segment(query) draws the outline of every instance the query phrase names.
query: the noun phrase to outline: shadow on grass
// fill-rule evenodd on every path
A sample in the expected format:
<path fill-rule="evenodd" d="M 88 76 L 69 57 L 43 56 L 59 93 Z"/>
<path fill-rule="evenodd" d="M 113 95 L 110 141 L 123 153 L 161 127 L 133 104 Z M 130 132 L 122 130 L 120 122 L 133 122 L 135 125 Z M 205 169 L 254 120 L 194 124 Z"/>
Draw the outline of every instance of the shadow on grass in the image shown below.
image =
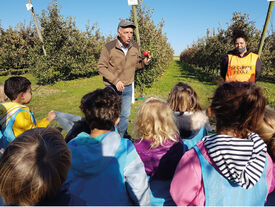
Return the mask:
<path fill-rule="evenodd" d="M 262 82 L 275 84 L 275 78 L 273 77 L 265 76 L 261 76 L 259 80 L 260 81 Z"/>
<path fill-rule="evenodd" d="M 184 78 L 189 78 L 197 80 L 205 84 L 210 85 L 216 85 L 219 83 L 220 79 L 216 76 L 213 74 L 209 74 L 211 73 L 204 72 L 195 68 L 190 65 L 179 62 L 181 61 L 176 61 L 176 63 L 181 69 L 181 76 Z"/>

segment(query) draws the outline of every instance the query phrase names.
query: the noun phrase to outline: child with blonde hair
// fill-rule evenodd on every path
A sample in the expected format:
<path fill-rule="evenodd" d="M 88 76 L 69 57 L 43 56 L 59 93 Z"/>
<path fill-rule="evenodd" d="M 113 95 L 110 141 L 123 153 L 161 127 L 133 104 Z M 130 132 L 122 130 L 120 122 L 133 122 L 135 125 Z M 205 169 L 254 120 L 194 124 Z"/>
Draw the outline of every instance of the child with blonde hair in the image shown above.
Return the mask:
<path fill-rule="evenodd" d="M 267 150 L 273 161 L 274 163 L 275 161 L 275 110 L 271 108 L 267 107 L 266 108 L 264 114 L 264 116 L 262 120 L 260 120 L 255 130 L 255 132 L 259 134 L 259 135 L 264 141 L 267 145 Z M 266 205 L 271 206 L 275 206 L 275 190 L 274 192 L 275 184 L 275 179 L 273 179 L 272 182 L 272 187 L 270 191 L 271 192 L 273 192 L 268 196 Z M 275 175 L 275 165 L 273 165 L 273 175 Z"/>
<path fill-rule="evenodd" d="M 140 137 L 134 144 L 144 164 L 147 175 L 150 176 L 151 200 L 151 205 L 162 205 L 164 204 L 175 205 L 170 195 L 169 191 L 171 179 L 173 177 L 177 164 L 183 153 L 183 146 L 182 141 L 179 136 L 178 130 L 173 119 L 173 112 L 165 102 L 159 99 L 151 97 L 144 102 L 140 107 L 137 117 L 137 130 Z"/>
<path fill-rule="evenodd" d="M 205 136 L 210 129 L 209 121 L 205 111 L 202 110 L 199 99 L 196 93 L 190 85 L 180 82 L 173 87 L 173 88 L 169 94 L 168 99 L 168 104 L 174 113 L 175 121 L 180 133 L 181 138 L 182 138 L 184 143 L 189 149 L 193 146 Z"/>
<path fill-rule="evenodd" d="M 212 134 L 207 136 L 190 150 L 185 153 L 178 164 L 171 186 L 170 191 L 172 197 L 177 205 L 188 206 L 209 206 L 243 206 L 248 205 L 253 206 L 263 206 L 265 202 L 267 195 L 270 191 L 273 177 L 272 171 L 273 165 L 272 159 L 268 156 L 266 145 L 259 135 L 253 132 L 263 115 L 266 103 L 264 93 L 262 88 L 254 83 L 242 82 L 228 82 L 220 86 L 215 92 L 210 108 L 212 114 L 217 124 L 217 134 Z"/>
<path fill-rule="evenodd" d="M 255 131 L 256 131 L 265 142 L 265 143 L 269 143 L 272 139 L 275 139 L 275 110 L 269 107 L 266 107 L 265 110 L 264 115 L 262 120 L 260 120 L 257 126 Z M 275 155 L 274 157 L 271 153 L 271 157 L 274 159 L 275 159 Z"/>

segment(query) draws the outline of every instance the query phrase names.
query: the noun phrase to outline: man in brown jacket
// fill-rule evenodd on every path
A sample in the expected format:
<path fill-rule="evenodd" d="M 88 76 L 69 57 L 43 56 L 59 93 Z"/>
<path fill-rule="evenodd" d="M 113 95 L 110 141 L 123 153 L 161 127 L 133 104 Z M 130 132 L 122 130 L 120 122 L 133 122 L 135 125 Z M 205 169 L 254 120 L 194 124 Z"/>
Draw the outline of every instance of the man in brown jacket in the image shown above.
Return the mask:
<path fill-rule="evenodd" d="M 122 109 L 120 117 L 120 121 L 118 125 L 118 129 L 121 136 L 124 137 L 125 134 L 128 127 L 128 123 L 131 107 L 132 93 L 132 89 L 134 80 L 135 70 L 138 69 L 142 69 L 149 64 L 151 57 L 149 56 L 142 59 L 140 50 L 138 44 L 133 42 L 132 41 L 133 34 L 135 27 L 134 23 L 128 20 L 121 20 L 119 24 L 117 29 L 118 35 L 116 39 L 106 44 L 102 51 L 98 64 L 98 69 L 99 73 L 103 76 L 103 80 L 106 87 L 112 87 L 122 98 Z"/>

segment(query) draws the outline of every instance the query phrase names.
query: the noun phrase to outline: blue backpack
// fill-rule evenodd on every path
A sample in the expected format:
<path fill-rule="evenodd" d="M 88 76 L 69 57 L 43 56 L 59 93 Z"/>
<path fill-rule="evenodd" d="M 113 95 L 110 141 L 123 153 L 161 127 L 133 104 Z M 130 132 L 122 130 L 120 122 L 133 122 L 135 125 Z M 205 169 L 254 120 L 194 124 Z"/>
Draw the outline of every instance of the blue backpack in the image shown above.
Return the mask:
<path fill-rule="evenodd" d="M 228 180 L 221 174 L 216 170 L 214 166 L 212 166 L 202 154 L 196 144 L 194 147 L 200 161 L 203 181 L 205 197 L 205 206 L 264 206 L 265 200 L 267 193 L 266 173 L 267 163 L 267 159 L 266 157 L 265 167 L 262 175 L 259 181 L 251 188 L 245 189 L 233 182 Z"/>
<path fill-rule="evenodd" d="M 202 140 L 203 137 L 207 135 L 207 131 L 205 127 L 206 126 L 202 126 L 198 133 L 192 138 L 190 139 L 184 139 L 184 138 L 182 139 L 183 143 L 184 151 L 185 152 L 189 150 L 195 146 L 200 140 Z"/>
<path fill-rule="evenodd" d="M 15 136 L 12 128 L 16 117 L 19 112 L 24 111 L 25 111 L 31 114 L 32 119 L 35 124 L 36 124 L 36 122 L 35 120 L 32 112 L 25 109 L 19 108 L 20 109 L 15 109 L 17 110 L 10 118 L 7 122 L 5 127 L 4 128 L 2 123 L 1 127 L 0 136 L 0 148 L 2 148 L 6 149 L 9 143 L 13 141 L 15 138 Z"/>

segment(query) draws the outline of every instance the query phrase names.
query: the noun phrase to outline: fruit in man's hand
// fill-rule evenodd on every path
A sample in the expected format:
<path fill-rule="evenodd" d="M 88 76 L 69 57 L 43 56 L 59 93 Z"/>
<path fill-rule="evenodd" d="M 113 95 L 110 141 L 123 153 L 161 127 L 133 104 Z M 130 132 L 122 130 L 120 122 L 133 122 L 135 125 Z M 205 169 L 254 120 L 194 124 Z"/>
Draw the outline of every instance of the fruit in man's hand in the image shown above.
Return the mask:
<path fill-rule="evenodd" d="M 145 52 L 144 50 L 144 56 L 149 56 L 149 54 L 150 52 L 146 50 Z"/>

